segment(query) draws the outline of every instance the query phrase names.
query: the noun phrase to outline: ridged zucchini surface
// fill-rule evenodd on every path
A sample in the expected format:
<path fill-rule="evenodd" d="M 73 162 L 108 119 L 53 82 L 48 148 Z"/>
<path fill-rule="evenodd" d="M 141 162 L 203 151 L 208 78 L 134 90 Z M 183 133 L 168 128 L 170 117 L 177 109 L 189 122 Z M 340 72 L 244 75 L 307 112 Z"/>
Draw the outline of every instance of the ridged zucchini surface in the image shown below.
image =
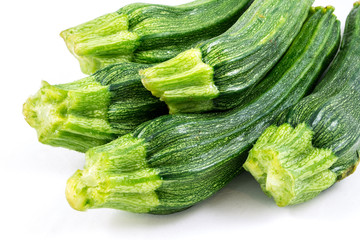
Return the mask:
<path fill-rule="evenodd" d="M 67 198 L 71 206 L 79 211 L 93 208 L 113 208 L 142 213 L 167 214 L 185 209 L 211 196 L 224 186 L 240 172 L 248 151 L 256 140 L 266 128 L 272 124 L 281 112 L 299 101 L 309 90 L 328 65 L 337 51 L 340 39 L 340 24 L 332 13 L 333 9 L 316 8 L 312 10 L 301 31 L 285 55 L 263 82 L 253 89 L 254 93 L 248 103 L 226 113 L 166 115 L 144 123 L 132 132 L 106 145 L 90 149 L 86 154 L 86 165 L 84 170 L 78 170 L 68 181 L 66 191 Z"/>
<path fill-rule="evenodd" d="M 36 95 L 28 99 L 24 106 L 24 114 L 29 124 L 37 130 L 39 141 L 43 143 L 84 152 L 90 148 L 104 144 L 122 135 L 129 133 L 142 123 L 168 112 L 165 103 L 161 102 L 142 86 L 139 72 L 149 66 L 145 64 L 135 63 L 117 63 L 104 68 L 92 75 L 76 82 L 52 86 L 45 82 Z M 201 52 L 197 50 L 189 50 L 179 64 L 181 69 L 189 69 L 188 73 L 200 83 L 211 82 L 213 69 L 199 59 Z M 183 107 L 195 109 L 199 102 L 197 100 L 194 106 L 187 102 Z M 86 25 L 72 30 L 74 35 L 77 31 L 82 32 Z M 169 65 L 164 71 L 179 70 Z M 193 52 L 194 58 L 190 59 L 188 52 Z M 253 3 L 260 7 L 261 1 Z M 215 86 L 209 92 L 218 90 Z M 200 107 L 206 106 L 207 99 Z M 175 86 L 180 78 L 175 78 Z M 131 5 L 123 9 L 132 9 Z M 279 0 L 266 1 L 268 6 L 270 2 Z M 190 6 L 199 6 L 194 3 Z M 87 106 L 82 109 L 78 106 Z M 249 12 L 245 14 L 250 18 Z M 245 92 L 250 93 L 250 88 Z M 248 37 L 254 38 L 253 34 Z M 197 70 L 193 71 L 195 65 Z M 176 59 L 181 58 L 181 54 Z"/>
<path fill-rule="evenodd" d="M 246 101 L 248 92 L 262 80 L 284 54 L 300 30 L 302 25 L 314 0 L 255 0 L 248 9 L 231 28 L 221 35 L 198 44 L 196 48 L 183 52 L 176 57 L 168 61 L 140 71 L 143 84 L 155 96 L 166 102 L 171 113 L 184 112 L 201 112 L 217 110 L 230 110 Z"/>
<path fill-rule="evenodd" d="M 79 60 L 82 71 L 86 74 L 90 74 L 108 65 L 119 62 L 130 61 L 142 63 L 155 63 L 162 62 L 176 56 L 179 53 L 194 46 L 197 42 L 217 36 L 227 30 L 239 17 L 253 0 L 197 0 L 186 4 L 175 6 L 170 6 L 153 4 L 139 3 L 130 4 L 120 9 L 116 12 L 108 14 L 62 32 L 61 35 L 65 41 L 68 48 L 75 57 Z"/>
<path fill-rule="evenodd" d="M 333 185 L 336 181 L 344 178 L 354 172 L 359 162 L 360 140 L 360 13 L 360 2 L 356 2 L 347 19 L 346 26 L 340 52 L 332 64 L 328 72 L 312 93 L 290 109 L 284 114 L 280 123 L 285 122 L 282 126 L 271 126 L 262 136 L 251 151 L 245 167 L 257 180 L 265 192 L 274 199 L 279 206 L 284 206 L 302 203 L 315 197 L 322 191 Z"/>
<path fill-rule="evenodd" d="M 167 109 L 165 104 L 154 97 L 142 85 L 138 71 L 149 66 L 145 64 L 129 63 L 120 63 L 111 65 L 100 70 L 90 76 L 71 83 L 55 85 L 51 85 L 46 82 L 42 82 L 42 86 L 38 92 L 27 100 L 23 108 L 23 113 L 30 126 L 36 129 L 39 141 L 46 144 L 58 147 L 63 147 L 77 151 L 84 152 L 93 147 L 105 144 L 115 139 L 119 136 L 129 133 L 142 123 L 159 116 L 167 113 Z"/>

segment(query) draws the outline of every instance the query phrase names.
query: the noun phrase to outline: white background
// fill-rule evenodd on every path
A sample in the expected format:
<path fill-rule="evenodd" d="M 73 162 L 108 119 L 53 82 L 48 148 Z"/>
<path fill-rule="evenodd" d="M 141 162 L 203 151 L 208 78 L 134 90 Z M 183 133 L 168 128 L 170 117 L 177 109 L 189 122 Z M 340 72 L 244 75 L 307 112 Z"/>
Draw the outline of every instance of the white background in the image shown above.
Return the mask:
<path fill-rule="evenodd" d="M 181 213 L 165 216 L 142 215 L 107 209 L 93 210 L 78 212 L 70 208 L 65 198 L 64 191 L 66 181 L 77 169 L 81 169 L 84 163 L 84 154 L 58 148 L 54 148 L 38 143 L 35 131 L 27 125 L 22 116 L 22 105 L 29 95 L 34 94 L 40 86 L 40 80 L 47 80 L 52 84 L 69 82 L 83 77 L 76 60 L 67 50 L 63 41 L 59 36 L 60 31 L 107 13 L 116 11 L 119 7 L 135 1 L 103 0 L 104 1 L 78 0 L 46 1 L 47 0 L 17 1 L 3 1 L 0 11 L 0 60 L 1 64 L 0 111 L 0 142 L 1 155 L 0 178 L 0 239 L 14 239 L 19 236 L 43 239 L 123 239 L 252 239 L 276 238 L 281 239 L 313 239 L 317 237 L 322 239 L 347 238 L 357 239 L 360 220 L 360 171 L 339 183 L 313 200 L 301 205 L 284 208 L 277 207 L 274 202 L 263 194 L 258 184 L 247 174 L 241 175 L 213 197 Z M 346 17 L 352 6 L 354 0 L 318 0 L 315 5 L 332 5 L 336 7 L 336 13 L 343 25 Z M 187 1 L 152 0 L 147 2 L 167 4 L 179 4 Z"/>

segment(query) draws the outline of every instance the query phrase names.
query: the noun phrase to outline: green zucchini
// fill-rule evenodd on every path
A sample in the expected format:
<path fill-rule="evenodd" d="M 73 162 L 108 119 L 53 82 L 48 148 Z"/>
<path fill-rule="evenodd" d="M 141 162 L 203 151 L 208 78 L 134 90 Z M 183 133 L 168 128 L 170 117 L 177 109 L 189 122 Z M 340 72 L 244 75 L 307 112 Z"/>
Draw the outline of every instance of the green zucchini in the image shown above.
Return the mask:
<path fill-rule="evenodd" d="M 258 84 L 278 61 L 285 52 L 301 28 L 301 27 L 314 0 L 255 0 L 249 8 L 230 29 L 221 35 L 198 44 L 196 48 L 183 52 L 176 57 L 158 65 L 140 71 L 142 78 L 143 85 L 155 96 L 166 102 L 171 113 L 186 112 L 201 112 L 217 110 L 228 110 L 240 105 L 243 101 L 247 101 L 249 91 Z"/>
<path fill-rule="evenodd" d="M 52 86 L 47 83 L 44 84 L 35 96 L 29 98 L 25 104 L 23 112 L 28 123 L 37 130 L 39 141 L 48 145 L 63 147 L 82 152 L 86 151 L 90 148 L 107 143 L 119 136 L 129 133 L 142 123 L 146 121 L 167 113 L 166 103 L 161 102 L 142 86 L 139 71 L 150 66 L 145 64 L 133 63 L 122 63 L 109 66 L 84 79 L 71 83 Z M 194 52 L 195 56 L 191 61 L 187 53 L 184 61 L 180 61 L 180 68 L 186 68 L 193 69 L 193 64 L 197 64 L 197 71 L 192 75 L 199 82 L 211 81 L 212 68 L 201 62 L 196 54 L 198 50 L 191 50 L 185 53 Z M 265 0 L 264 9 L 271 2 L 275 3 L 279 0 Z M 258 6 L 260 1 L 253 3 Z M 80 106 L 87 106 L 83 110 Z M 252 14 L 247 13 L 250 19 Z M 176 59 L 182 58 L 180 54 Z M 174 68 L 168 67 L 166 71 Z M 190 104 L 185 104 L 188 109 Z M 271 8 L 276 8 L 274 4 Z M 249 38 L 254 37 L 250 34 Z M 216 87 L 212 89 L 217 91 Z"/>
<path fill-rule="evenodd" d="M 302 203 L 315 197 L 322 191 L 333 185 L 336 181 L 344 178 L 354 172 L 359 162 L 360 140 L 360 13 L 360 2 L 357 2 L 347 19 L 341 50 L 323 79 L 315 89 L 313 93 L 285 112 L 279 123 L 285 123 L 279 127 L 273 126 L 267 129 L 250 152 L 248 159 L 244 166 L 257 180 L 266 194 L 273 197 L 278 206 L 284 206 Z"/>
<path fill-rule="evenodd" d="M 51 85 L 46 82 L 43 82 L 41 89 L 33 96 L 28 99 L 24 105 L 23 109 L 23 113 L 30 126 L 36 129 L 39 141 L 46 144 L 58 147 L 63 147 L 77 151 L 84 152 L 93 147 L 105 144 L 115 139 L 119 136 L 129 133 L 142 123 L 156 117 L 167 113 L 166 105 L 150 94 L 142 85 L 138 71 L 143 68 L 149 65 L 133 63 L 122 63 L 108 66 L 98 71 L 93 75 L 71 83 L 56 85 Z"/>
<path fill-rule="evenodd" d="M 312 10 L 301 31 L 285 55 L 262 83 L 255 87 L 248 103 L 225 113 L 187 114 L 165 115 L 141 125 L 132 132 L 108 144 L 90 149 L 86 154 L 86 164 L 84 170 L 78 170 L 68 181 L 65 195 L 73 209 L 82 210 L 93 208 L 111 208 L 143 213 L 166 214 L 183 210 L 211 196 L 225 185 L 240 172 L 248 150 L 265 129 L 270 126 L 280 113 L 300 100 L 326 68 L 338 49 L 340 38 L 340 23 L 332 13 L 333 9 L 316 8 Z"/>
<path fill-rule="evenodd" d="M 79 60 L 82 71 L 86 74 L 90 74 L 108 65 L 119 62 L 130 61 L 142 63 L 156 63 L 165 61 L 190 48 L 200 41 L 214 37 L 224 32 L 235 23 L 239 17 L 253 0 L 197 0 L 190 3 L 177 6 L 169 6 L 152 4 L 138 3 L 132 4 L 125 6 L 116 12 L 108 14 L 62 32 L 61 35 L 71 53 Z"/>

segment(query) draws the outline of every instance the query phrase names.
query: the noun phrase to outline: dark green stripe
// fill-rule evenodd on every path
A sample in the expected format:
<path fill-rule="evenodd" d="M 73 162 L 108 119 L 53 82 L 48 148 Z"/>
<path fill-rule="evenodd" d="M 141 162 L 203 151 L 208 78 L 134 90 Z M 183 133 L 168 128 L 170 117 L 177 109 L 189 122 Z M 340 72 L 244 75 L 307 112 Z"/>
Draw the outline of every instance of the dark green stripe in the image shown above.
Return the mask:
<path fill-rule="evenodd" d="M 341 178 L 346 176 L 349 169 L 353 169 L 354 165 L 358 162 L 359 157 L 357 152 L 360 148 L 360 79 L 360 7 L 356 6 L 351 12 L 348 17 L 344 34 L 344 38 L 341 46 L 341 50 L 324 78 L 316 88 L 314 93 L 304 99 L 289 112 L 287 117 L 287 121 L 294 126 L 302 122 L 305 122 L 312 127 L 315 133 L 313 143 L 316 148 L 331 148 L 339 158 L 337 162 L 333 165 L 332 170 Z"/>
<path fill-rule="evenodd" d="M 156 191 L 161 201 L 161 206 L 153 210 L 152 213 L 168 213 L 186 208 L 210 196 L 232 179 L 239 171 L 249 149 L 265 129 L 272 124 L 281 112 L 299 101 L 308 91 L 327 66 L 336 52 L 340 38 L 340 32 L 339 23 L 332 14 L 332 9 L 325 11 L 318 9 L 307 22 L 285 56 L 263 82 L 254 89 L 253 93 L 259 96 L 253 98 L 246 104 L 226 113 L 205 114 L 199 115 L 195 114 L 191 115 L 184 114 L 163 116 L 138 127 L 133 134 L 134 137 L 145 139 L 147 146 L 147 161 L 150 168 L 160 169 L 160 175 L 164 181 L 163 185 Z"/>

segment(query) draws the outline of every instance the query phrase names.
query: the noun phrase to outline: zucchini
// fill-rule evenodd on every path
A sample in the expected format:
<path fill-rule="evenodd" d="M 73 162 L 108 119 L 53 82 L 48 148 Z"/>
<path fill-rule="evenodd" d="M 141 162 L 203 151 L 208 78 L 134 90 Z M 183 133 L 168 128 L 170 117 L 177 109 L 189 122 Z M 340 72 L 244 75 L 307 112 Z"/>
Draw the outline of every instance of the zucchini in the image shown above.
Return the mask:
<path fill-rule="evenodd" d="M 171 113 L 186 112 L 203 112 L 217 110 L 229 110 L 247 101 L 249 90 L 256 86 L 274 66 L 285 52 L 300 30 L 310 8 L 314 0 L 255 0 L 249 8 L 230 29 L 221 35 L 198 44 L 196 48 L 183 52 L 176 57 L 160 64 L 140 71 L 144 87 L 151 91 L 153 95 L 166 102 Z"/>
<path fill-rule="evenodd" d="M 211 196 L 225 185 L 240 172 L 248 150 L 265 129 L 272 124 L 279 113 L 296 103 L 306 94 L 316 80 L 326 68 L 338 49 L 340 37 L 340 23 L 332 13 L 333 9 L 313 8 L 308 19 L 286 54 L 266 78 L 254 89 L 249 102 L 230 111 L 221 113 L 165 115 L 143 124 L 130 133 L 108 144 L 90 149 L 86 154 L 86 164 L 84 170 L 79 170 L 67 181 L 66 196 L 72 208 L 83 211 L 92 208 L 112 208 L 141 213 L 166 214 L 183 210 Z"/>
<path fill-rule="evenodd" d="M 37 130 L 39 141 L 48 145 L 63 147 L 82 152 L 86 152 L 89 148 L 101 145 L 130 132 L 143 122 L 167 113 L 166 103 L 161 102 L 142 86 L 139 71 L 149 67 L 145 64 L 135 63 L 120 63 L 106 67 L 84 79 L 71 83 L 52 86 L 45 82 L 39 91 L 25 103 L 23 112 L 28 123 Z M 199 50 L 189 50 L 183 60 L 179 62 L 181 69 L 189 68 L 188 73 L 200 83 L 211 83 L 212 79 L 211 75 L 212 69 L 206 64 L 201 62 L 197 54 Z M 275 4 L 278 0 L 265 0 L 263 9 L 273 2 L 272 8 L 276 8 Z M 189 61 L 189 52 L 193 52 L 196 56 Z M 198 70 L 192 73 L 194 63 Z M 258 9 L 261 1 L 254 2 Z M 251 19 L 250 8 L 246 14 Z M 191 105 L 186 103 L 185 108 L 189 109 Z M 281 9 L 289 7 L 287 3 Z M 181 59 L 181 54 L 174 59 Z M 88 106 L 83 109 L 77 106 Z M 166 71 L 173 68 L 169 66 Z M 276 11 L 279 15 L 282 11 Z M 254 38 L 251 34 L 248 38 Z M 217 91 L 216 86 L 212 90 Z M 206 103 L 200 106 L 204 107 Z"/>
<path fill-rule="evenodd" d="M 322 191 L 354 172 L 359 162 L 360 140 L 360 8 L 360 2 L 357 2 L 347 19 L 341 50 L 323 79 L 315 89 L 313 93 L 284 113 L 280 121 L 281 126 L 272 126 L 266 130 L 250 152 L 248 159 L 244 165 L 245 169 L 249 171 L 260 184 L 264 192 L 273 198 L 278 206 L 284 206 L 298 204 L 314 198 Z"/>
<path fill-rule="evenodd" d="M 142 63 L 155 63 L 162 62 L 171 58 L 194 45 L 198 42 L 207 39 L 217 36 L 225 31 L 234 24 L 239 17 L 253 0 L 197 0 L 190 3 L 177 6 L 169 6 L 152 4 L 138 3 L 132 4 L 125 6 L 116 12 L 108 14 L 62 32 L 61 35 L 71 53 L 79 60 L 82 71 L 86 74 L 90 74 L 108 65 L 119 62 L 130 61 Z"/>
<path fill-rule="evenodd" d="M 150 94 L 142 85 L 138 71 L 143 68 L 149 65 L 133 63 L 122 63 L 113 65 L 103 68 L 92 75 L 71 83 L 56 85 L 51 85 L 46 82 L 42 82 L 42 86 L 38 92 L 27 100 L 23 107 L 23 113 L 30 126 L 36 129 L 39 141 L 46 144 L 58 147 L 63 147 L 77 151 L 84 152 L 93 147 L 105 144 L 115 139 L 119 136 L 129 133 L 142 123 L 156 117 L 167 113 L 166 105 Z"/>

